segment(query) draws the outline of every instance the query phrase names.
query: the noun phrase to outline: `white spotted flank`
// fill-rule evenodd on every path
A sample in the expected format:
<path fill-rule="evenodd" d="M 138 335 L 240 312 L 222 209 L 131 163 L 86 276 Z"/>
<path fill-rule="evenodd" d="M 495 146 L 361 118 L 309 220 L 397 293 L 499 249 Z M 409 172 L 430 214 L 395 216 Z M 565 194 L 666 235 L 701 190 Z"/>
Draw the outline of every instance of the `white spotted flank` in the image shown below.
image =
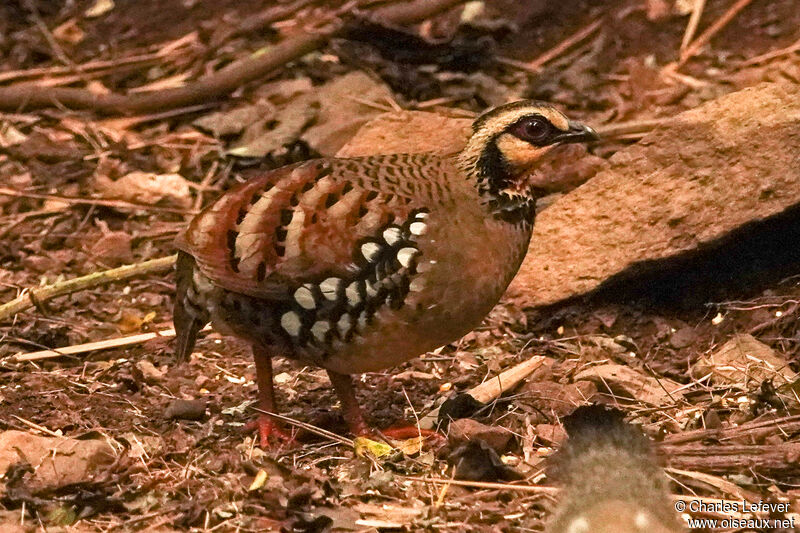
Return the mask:
<path fill-rule="evenodd" d="M 321 342 L 324 341 L 325 335 L 331 328 L 331 324 L 327 321 L 316 321 L 310 330 L 312 334 L 316 340 Z"/>
<path fill-rule="evenodd" d="M 342 279 L 332 277 L 324 280 L 320 285 L 320 289 L 324 297 L 328 300 L 332 301 L 336 300 L 338 291 L 342 283 Z"/>
<path fill-rule="evenodd" d="M 402 232 L 399 228 L 395 227 L 390 227 L 383 231 L 383 237 L 386 242 L 391 246 L 397 244 L 402 238 Z"/>
<path fill-rule="evenodd" d="M 365 259 L 370 262 L 375 262 L 377 259 L 381 251 L 381 247 L 377 243 L 371 242 L 367 242 L 361 245 L 361 252 Z"/>
<path fill-rule="evenodd" d="M 425 222 L 417 221 L 412 223 L 409 227 L 410 232 L 415 236 L 419 236 L 424 235 L 427 231 L 427 225 Z"/>
<path fill-rule="evenodd" d="M 350 306 L 354 306 L 358 305 L 361 301 L 361 297 L 359 289 L 359 283 L 360 282 L 356 281 L 349 284 L 345 292 L 348 302 Z"/>
<path fill-rule="evenodd" d="M 302 286 L 296 290 L 294 294 L 294 298 L 299 305 L 303 308 L 308 310 L 316 308 L 316 303 L 312 291 L 308 287 Z"/>
<path fill-rule="evenodd" d="M 408 247 L 400 249 L 397 253 L 397 258 L 400 263 L 404 268 L 408 268 L 417 252 L 415 248 Z"/>
<path fill-rule="evenodd" d="M 345 337 L 348 334 L 352 327 L 352 317 L 346 313 L 342 315 L 337 323 L 337 328 L 341 337 Z"/>
<path fill-rule="evenodd" d="M 291 311 L 290 312 L 284 313 L 281 318 L 281 325 L 284 330 L 291 336 L 296 337 L 299 335 L 302 325 L 299 315 L 295 312 Z"/>

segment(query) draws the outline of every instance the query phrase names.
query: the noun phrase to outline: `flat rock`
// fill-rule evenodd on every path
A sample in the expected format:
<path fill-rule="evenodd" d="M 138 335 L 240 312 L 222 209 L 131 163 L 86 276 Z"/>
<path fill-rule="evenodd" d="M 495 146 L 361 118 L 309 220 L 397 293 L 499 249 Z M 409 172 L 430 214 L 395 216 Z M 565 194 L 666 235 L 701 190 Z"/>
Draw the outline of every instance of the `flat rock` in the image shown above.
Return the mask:
<path fill-rule="evenodd" d="M 653 261 L 671 258 L 703 248 L 743 225 L 768 219 L 800 203 L 800 166 L 796 157 L 800 150 L 800 88 L 776 84 L 761 84 L 723 97 L 677 116 L 674 121 L 644 137 L 640 142 L 611 156 L 611 166 L 543 211 L 536 222 L 529 252 L 506 297 L 523 308 L 545 305 L 595 290 L 602 282 L 623 272 L 631 273 Z"/>
<path fill-rule="evenodd" d="M 632 275 L 656 261 L 684 255 L 710 245 L 741 226 L 777 215 L 800 203 L 800 169 L 796 154 L 800 152 L 800 88 L 779 84 L 761 84 L 723 97 L 681 114 L 634 145 L 615 154 L 607 163 L 583 152 L 583 146 L 573 145 L 565 160 L 553 165 L 554 170 L 565 175 L 564 182 L 574 184 L 592 178 L 551 204 L 538 215 L 528 255 L 505 297 L 521 308 L 547 305 L 592 291 L 610 278 L 624 273 Z M 343 156 L 430 151 L 449 153 L 460 149 L 469 135 L 471 120 L 421 112 L 386 113 L 366 124 L 336 155 Z"/>
<path fill-rule="evenodd" d="M 471 132 L 472 119 L 452 117 L 430 112 L 412 111 L 401 111 L 394 113 L 385 113 L 365 124 L 337 153 L 336 157 L 354 157 L 381 154 L 404 153 L 417 153 L 431 151 L 441 154 L 455 153 L 465 146 Z"/>
<path fill-rule="evenodd" d="M 50 489 L 81 482 L 90 482 L 97 475 L 107 471 L 116 459 L 116 451 L 107 441 L 97 439 L 83 440 L 68 438 L 40 436 L 20 431 L 11 430 L 0 433 L 0 479 L 11 466 L 21 462 L 27 462 L 35 470 L 28 486 L 33 491 L 46 488 Z"/>

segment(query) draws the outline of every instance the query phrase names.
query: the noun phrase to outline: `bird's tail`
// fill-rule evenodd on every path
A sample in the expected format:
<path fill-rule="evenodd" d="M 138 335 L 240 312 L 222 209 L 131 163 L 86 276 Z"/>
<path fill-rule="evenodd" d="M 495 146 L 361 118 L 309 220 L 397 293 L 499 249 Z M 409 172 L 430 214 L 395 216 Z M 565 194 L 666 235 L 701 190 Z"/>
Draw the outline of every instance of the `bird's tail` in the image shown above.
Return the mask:
<path fill-rule="evenodd" d="M 206 323 L 192 310 L 188 298 L 188 293 L 193 283 L 192 278 L 195 265 L 194 257 L 185 252 L 179 250 L 176 265 L 176 292 L 173 309 L 173 322 L 176 335 L 175 355 L 178 361 L 186 361 L 194 348 L 198 332 Z"/>
<path fill-rule="evenodd" d="M 569 438 L 566 444 L 555 454 L 550 474 L 562 483 L 564 489 L 547 533 L 564 533 L 570 531 L 612 531 L 620 533 L 670 533 L 684 531 L 670 501 L 666 477 L 657 462 L 649 440 L 640 430 L 624 421 L 624 413 L 599 406 L 587 406 L 579 408 L 563 420 Z"/>

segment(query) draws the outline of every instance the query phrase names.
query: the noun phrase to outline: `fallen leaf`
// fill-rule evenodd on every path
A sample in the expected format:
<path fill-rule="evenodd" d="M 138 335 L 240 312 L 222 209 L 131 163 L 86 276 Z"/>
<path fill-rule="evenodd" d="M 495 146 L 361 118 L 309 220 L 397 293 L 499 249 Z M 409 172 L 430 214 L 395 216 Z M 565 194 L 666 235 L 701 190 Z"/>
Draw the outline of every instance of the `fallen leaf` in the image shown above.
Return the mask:
<path fill-rule="evenodd" d="M 188 180 L 177 174 L 159 174 L 137 171 L 125 175 L 114 181 L 102 174 L 95 174 L 94 184 L 95 188 L 104 198 L 115 199 L 147 204 L 154 204 L 163 201 L 182 208 L 190 208 L 192 204 L 192 199 Z"/>
<path fill-rule="evenodd" d="M 85 32 L 79 27 L 75 18 L 71 18 L 52 30 L 52 34 L 57 40 L 71 44 L 77 44 L 84 40 L 85 36 Z"/>
<path fill-rule="evenodd" d="M 710 373 L 712 382 L 719 385 L 732 385 L 739 384 L 746 388 L 751 384 L 771 380 L 776 387 L 794 381 L 798 376 L 788 365 L 788 361 L 780 357 L 769 347 L 748 334 L 740 334 L 733 337 L 721 347 L 709 354 L 701 357 L 691 369 L 691 375 L 697 379 Z"/>
<path fill-rule="evenodd" d="M 13 465 L 23 461 L 29 463 L 34 469 L 28 488 L 34 491 L 61 487 L 72 484 L 91 481 L 98 474 L 108 469 L 115 461 L 116 453 L 109 443 L 100 439 L 82 440 L 60 437 L 43 437 L 16 430 L 10 430 L 0 433 L 0 478 Z"/>
<path fill-rule="evenodd" d="M 255 477 L 252 482 L 248 488 L 248 491 L 255 491 L 263 487 L 268 478 L 268 475 L 266 471 L 261 468 L 257 473 Z"/>
<path fill-rule="evenodd" d="M 115 6 L 114 0 L 96 0 L 93 6 L 87 9 L 84 13 L 86 17 L 91 18 L 95 18 L 103 15 L 112 10 Z"/>
<path fill-rule="evenodd" d="M 393 448 L 387 444 L 379 442 L 363 437 L 358 437 L 354 439 L 354 449 L 356 454 L 361 457 L 374 456 L 372 457 L 379 458 L 389 455 L 393 452 Z"/>
<path fill-rule="evenodd" d="M 275 114 L 275 107 L 264 102 L 235 108 L 230 110 L 208 114 L 193 121 L 193 124 L 199 128 L 209 132 L 216 137 L 241 133 L 247 127 L 257 122 L 265 117 Z"/>
<path fill-rule="evenodd" d="M 663 405 L 683 398 L 683 394 L 679 390 L 683 385 L 663 377 L 657 378 L 642 374 L 630 367 L 617 364 L 610 363 L 590 367 L 577 373 L 574 379 L 577 381 L 586 380 L 593 382 L 600 391 L 607 391 L 624 398 L 643 402 L 653 405 Z"/>
<path fill-rule="evenodd" d="M 385 111 L 381 109 L 392 96 L 391 90 L 383 83 L 375 81 L 364 73 L 355 71 L 338 78 L 318 88 L 314 93 L 319 102 L 319 115 L 314 124 L 303 133 L 302 138 L 311 148 L 324 156 L 333 156 L 355 135 L 362 126 Z"/>
<path fill-rule="evenodd" d="M 418 436 L 410 439 L 396 441 L 392 440 L 393 446 L 407 456 L 417 455 L 422 452 L 426 438 L 425 436 Z"/>

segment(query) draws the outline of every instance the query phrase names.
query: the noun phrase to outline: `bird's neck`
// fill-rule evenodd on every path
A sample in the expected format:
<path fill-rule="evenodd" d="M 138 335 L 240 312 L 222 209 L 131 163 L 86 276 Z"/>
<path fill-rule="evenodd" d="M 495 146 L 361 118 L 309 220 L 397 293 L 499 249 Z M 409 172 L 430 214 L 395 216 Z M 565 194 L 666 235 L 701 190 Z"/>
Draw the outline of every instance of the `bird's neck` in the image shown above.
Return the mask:
<path fill-rule="evenodd" d="M 524 176 L 515 174 L 494 143 L 491 142 L 480 148 L 474 147 L 469 144 L 463 151 L 456 155 L 456 164 L 475 188 L 492 216 L 507 223 L 529 226 L 533 224 L 535 213 L 536 195 L 534 189 L 528 185 Z"/>

